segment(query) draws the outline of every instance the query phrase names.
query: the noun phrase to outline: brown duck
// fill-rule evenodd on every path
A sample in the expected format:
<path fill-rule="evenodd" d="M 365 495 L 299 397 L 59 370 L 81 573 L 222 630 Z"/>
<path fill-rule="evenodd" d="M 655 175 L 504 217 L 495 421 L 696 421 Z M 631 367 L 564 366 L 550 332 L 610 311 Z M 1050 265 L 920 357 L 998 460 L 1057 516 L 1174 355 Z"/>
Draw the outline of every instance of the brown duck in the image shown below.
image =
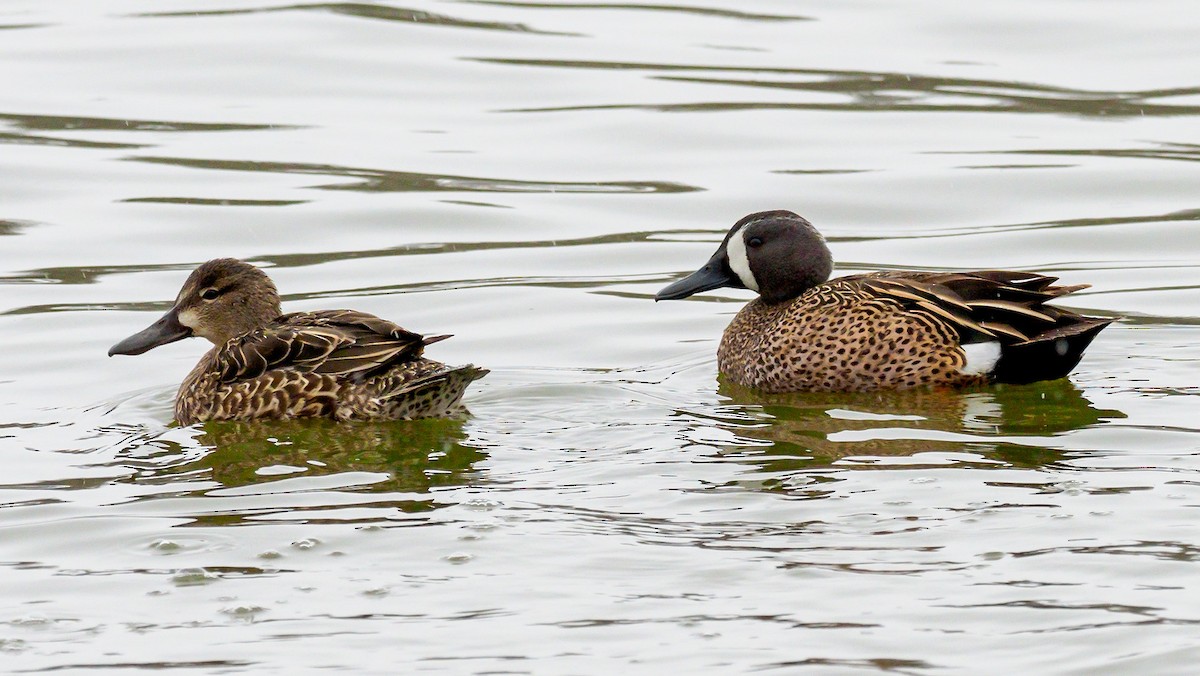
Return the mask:
<path fill-rule="evenodd" d="M 1089 285 L 1055 286 L 1056 278 L 1025 272 L 1003 271 L 946 272 L 883 272 L 828 279 L 834 263 L 823 238 L 807 219 L 783 210 L 750 214 L 736 223 L 705 267 L 659 291 L 655 300 L 673 300 L 720 287 L 748 288 L 760 294 L 743 308 L 725 330 L 718 351 L 718 369 L 737 384 L 768 392 L 902 389 L 923 386 L 962 386 L 992 382 L 1021 384 L 1064 377 L 1079 363 L 1084 350 L 1100 331 L 1116 319 L 1085 316 L 1044 304 Z"/>
<path fill-rule="evenodd" d="M 450 337 L 445 335 L 424 337 L 370 314 L 349 310 L 330 310 L 282 314 L 276 286 L 262 270 L 245 262 L 228 258 L 208 261 L 192 272 L 180 291 L 173 307 L 150 327 L 114 345 L 107 354 L 140 354 L 161 345 L 197 335 L 215 344 L 182 382 L 175 400 L 175 418 L 183 425 L 210 420 L 245 420 L 275 418 L 326 417 L 341 421 L 405 419 L 456 415 L 465 411 L 460 401 L 468 385 L 488 372 L 472 365 L 453 367 L 422 357 L 424 346 Z"/>

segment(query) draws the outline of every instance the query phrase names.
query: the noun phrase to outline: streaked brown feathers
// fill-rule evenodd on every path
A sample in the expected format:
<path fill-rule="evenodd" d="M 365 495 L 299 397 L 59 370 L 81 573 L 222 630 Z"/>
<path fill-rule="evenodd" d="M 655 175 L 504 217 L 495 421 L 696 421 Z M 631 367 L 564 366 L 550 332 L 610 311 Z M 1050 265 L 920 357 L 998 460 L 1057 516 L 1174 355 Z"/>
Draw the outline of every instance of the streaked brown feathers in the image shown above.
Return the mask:
<path fill-rule="evenodd" d="M 282 314 L 277 289 L 264 271 L 243 261 L 227 258 L 207 261 L 191 273 L 169 311 L 154 324 L 114 345 L 108 353 L 136 355 L 166 343 L 194 336 L 206 337 L 214 346 L 183 381 L 175 400 L 175 417 L 182 425 L 209 420 L 241 420 L 322 416 L 342 420 L 380 420 L 458 415 L 465 411 L 459 401 L 468 385 L 488 372 L 475 366 L 450 367 L 422 356 L 426 345 L 446 339 L 448 335 L 424 337 L 374 315 L 351 310 L 328 310 Z"/>
<path fill-rule="evenodd" d="M 266 326 L 235 338 L 207 354 L 180 390 L 176 414 L 181 424 L 210 419 L 240 419 L 323 416 L 346 420 L 390 419 L 454 414 L 462 407 L 458 403 L 467 385 L 487 372 L 472 366 L 452 368 L 422 357 L 425 345 L 449 338 L 448 334 L 427 338 L 368 313 L 346 310 L 328 310 L 284 314 Z"/>

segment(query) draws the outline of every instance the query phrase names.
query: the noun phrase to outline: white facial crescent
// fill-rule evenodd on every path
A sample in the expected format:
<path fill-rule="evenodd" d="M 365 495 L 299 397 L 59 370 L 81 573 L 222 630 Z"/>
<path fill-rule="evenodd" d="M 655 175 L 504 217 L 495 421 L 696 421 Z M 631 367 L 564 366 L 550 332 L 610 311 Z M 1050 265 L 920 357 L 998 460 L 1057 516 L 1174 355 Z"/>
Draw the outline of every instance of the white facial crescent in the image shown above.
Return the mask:
<path fill-rule="evenodd" d="M 750 268 L 744 237 L 745 230 L 747 226 L 743 226 L 729 238 L 726 250 L 730 268 L 747 288 L 759 292 L 759 286 Z"/>

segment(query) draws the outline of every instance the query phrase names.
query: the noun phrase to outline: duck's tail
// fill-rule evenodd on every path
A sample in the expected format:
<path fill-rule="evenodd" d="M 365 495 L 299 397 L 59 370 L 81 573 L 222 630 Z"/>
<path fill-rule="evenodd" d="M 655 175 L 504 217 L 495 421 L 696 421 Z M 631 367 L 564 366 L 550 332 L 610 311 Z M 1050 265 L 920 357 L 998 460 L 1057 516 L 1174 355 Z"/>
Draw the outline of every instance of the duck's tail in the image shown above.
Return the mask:
<path fill-rule="evenodd" d="M 386 417 L 394 419 L 408 419 L 432 417 L 459 417 L 468 413 L 461 400 L 468 386 L 488 373 L 487 369 L 469 365 L 452 367 L 425 359 L 428 370 L 402 382 L 396 382 L 395 386 L 380 392 L 378 396 L 387 411 Z"/>
<path fill-rule="evenodd" d="M 960 273 L 935 273 L 915 276 L 923 285 L 910 290 L 925 294 L 917 299 L 940 304 L 937 315 L 957 329 L 965 346 L 975 343 L 988 343 L 999 348 L 999 356 L 986 372 L 993 382 L 1023 384 L 1064 377 L 1079 363 L 1084 351 L 1100 331 L 1117 319 L 1086 316 L 1047 303 L 1053 300 L 1087 288 L 1087 284 L 1055 286 L 1057 278 L 1025 272 L 1003 271 L 975 271 Z M 951 293 L 949 298 L 939 292 L 943 287 Z M 882 283 L 887 283 L 890 278 L 882 277 Z"/>
<path fill-rule="evenodd" d="M 1000 357 L 991 373 L 994 382 L 1016 384 L 1023 384 L 1064 377 L 1079 363 L 1085 350 L 1100 331 L 1117 319 L 1089 317 L 1071 313 L 1073 321 L 1056 325 L 1021 342 L 1002 345 Z"/>

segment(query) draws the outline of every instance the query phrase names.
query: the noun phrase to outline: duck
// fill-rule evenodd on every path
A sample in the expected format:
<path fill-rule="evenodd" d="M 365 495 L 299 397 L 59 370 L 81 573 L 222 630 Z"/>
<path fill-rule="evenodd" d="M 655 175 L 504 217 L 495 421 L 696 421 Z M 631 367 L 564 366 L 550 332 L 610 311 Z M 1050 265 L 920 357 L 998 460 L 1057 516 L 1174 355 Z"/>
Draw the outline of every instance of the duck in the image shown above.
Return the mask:
<path fill-rule="evenodd" d="M 1065 377 L 1076 366 L 1097 334 L 1118 318 L 1089 317 L 1046 303 L 1086 288 L 1088 284 L 1054 285 L 1058 278 L 1029 272 L 998 270 L 959 272 L 886 271 L 830 278 L 834 261 L 823 236 L 808 220 L 787 209 L 749 214 L 736 222 L 705 266 L 657 292 L 655 300 L 676 300 L 721 287 L 748 289 L 759 294 L 739 311 L 722 335 L 717 354 L 718 370 L 735 384 L 765 392 L 902 390 L 920 387 L 962 387 L 997 383 L 1024 384 Z"/>
<path fill-rule="evenodd" d="M 323 310 L 283 314 L 277 287 L 262 269 L 239 259 L 221 258 L 205 262 L 188 275 L 172 307 L 149 327 L 114 344 L 108 355 L 138 355 L 156 347 L 191 337 L 202 337 L 214 344 L 181 383 L 174 401 L 174 417 L 181 426 L 207 421 L 309 418 L 330 418 L 337 421 L 377 421 L 437 417 L 457 417 L 466 412 L 460 400 L 469 385 L 489 372 L 473 365 L 451 366 L 423 357 L 424 347 L 451 337 L 447 335 L 423 336 L 368 313 L 351 310 Z"/>

